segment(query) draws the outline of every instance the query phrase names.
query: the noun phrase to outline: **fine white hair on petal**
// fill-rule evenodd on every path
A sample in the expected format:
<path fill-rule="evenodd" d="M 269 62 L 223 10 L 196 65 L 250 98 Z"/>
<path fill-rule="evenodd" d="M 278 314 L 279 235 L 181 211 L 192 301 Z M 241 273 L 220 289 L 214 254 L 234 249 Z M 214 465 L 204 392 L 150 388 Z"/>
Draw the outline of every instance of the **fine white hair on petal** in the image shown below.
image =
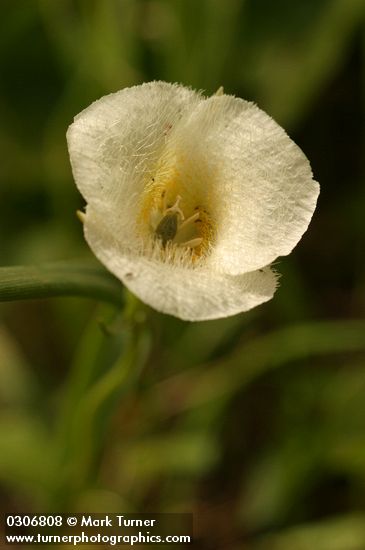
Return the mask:
<path fill-rule="evenodd" d="M 191 166 L 196 166 L 196 185 L 205 187 L 205 192 L 210 201 L 213 216 L 216 222 L 216 241 L 211 259 L 218 266 L 224 266 L 225 271 L 234 274 L 254 270 L 269 264 L 279 256 L 287 255 L 297 243 L 307 228 L 313 213 L 319 192 L 319 186 L 313 179 L 309 162 L 301 150 L 274 120 L 254 104 L 232 96 L 222 95 L 209 98 L 202 102 L 183 119 L 173 137 L 173 147 L 179 152 L 178 157 L 184 158 L 185 172 L 191 171 L 185 181 L 192 181 Z"/>
<path fill-rule="evenodd" d="M 153 174 L 169 134 L 186 112 L 192 110 L 202 99 L 198 93 L 179 85 L 162 82 L 152 82 L 119 91 L 102 97 L 76 116 L 67 133 L 67 139 L 73 173 L 77 185 L 84 198 L 95 205 L 109 217 L 110 224 L 114 222 L 116 231 L 121 231 L 130 223 L 130 219 L 138 204 L 138 198 L 148 180 Z"/>
<path fill-rule="evenodd" d="M 90 247 L 101 262 L 135 294 L 144 302 L 159 311 L 189 321 L 197 321 L 221 318 L 249 310 L 271 299 L 277 287 L 277 276 L 269 267 L 257 271 L 235 276 L 212 270 L 208 262 L 204 267 L 192 268 L 183 267 L 168 263 L 159 262 L 130 249 L 124 249 L 105 225 L 92 210 L 88 208 L 84 224 L 85 236 Z"/>

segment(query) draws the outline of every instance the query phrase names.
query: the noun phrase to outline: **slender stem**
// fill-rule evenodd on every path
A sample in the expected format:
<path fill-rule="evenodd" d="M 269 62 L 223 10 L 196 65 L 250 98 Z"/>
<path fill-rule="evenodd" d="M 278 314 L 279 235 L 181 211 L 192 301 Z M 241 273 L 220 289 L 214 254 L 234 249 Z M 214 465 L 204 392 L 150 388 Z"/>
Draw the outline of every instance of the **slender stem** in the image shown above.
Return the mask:
<path fill-rule="evenodd" d="M 60 503 L 67 507 L 70 495 L 82 491 L 84 487 L 93 482 L 93 477 L 96 473 L 102 456 L 102 449 L 112 416 L 120 399 L 133 390 L 147 357 L 150 344 L 150 335 L 145 319 L 144 306 L 130 293 L 126 292 L 124 309 L 114 313 L 103 330 L 93 321 L 84 336 L 80 352 L 77 356 L 65 390 L 64 407 L 61 409 L 55 443 L 58 460 L 51 505 L 56 510 Z M 117 348 L 113 358 L 107 358 L 109 348 Z"/>
<path fill-rule="evenodd" d="M 8 301 L 44 298 L 62 296 L 80 296 L 93 298 L 120 306 L 123 302 L 123 295 L 121 283 L 100 266 L 93 263 L 70 260 L 71 261 L 62 261 L 35 266 L 22 266 L 0 267 L 0 301 Z"/>

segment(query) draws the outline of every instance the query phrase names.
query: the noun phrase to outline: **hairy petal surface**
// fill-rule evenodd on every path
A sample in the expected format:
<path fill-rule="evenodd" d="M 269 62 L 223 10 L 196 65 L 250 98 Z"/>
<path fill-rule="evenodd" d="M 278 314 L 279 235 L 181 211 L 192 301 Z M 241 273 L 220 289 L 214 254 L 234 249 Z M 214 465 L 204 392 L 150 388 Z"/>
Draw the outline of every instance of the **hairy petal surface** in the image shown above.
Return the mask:
<path fill-rule="evenodd" d="M 151 82 L 112 93 L 96 101 L 74 118 L 74 122 L 68 129 L 67 138 L 73 174 L 78 188 L 88 203 L 94 204 L 108 216 L 111 224 L 115 223 L 115 231 L 121 230 L 117 222 L 126 219 L 128 224 L 137 206 L 138 198 L 150 176 L 154 170 L 170 133 L 186 112 L 194 108 L 202 99 L 199 94 L 184 87 L 163 82 Z"/>
<path fill-rule="evenodd" d="M 187 167 L 193 164 L 205 169 L 206 177 L 196 178 L 200 187 L 204 187 L 211 204 L 212 215 L 216 221 L 216 242 L 213 252 L 213 259 L 217 267 L 223 267 L 226 272 L 236 274 L 257 269 L 269 264 L 279 256 L 287 255 L 297 243 L 307 228 L 313 213 L 319 192 L 319 185 L 313 179 L 309 162 L 301 150 L 275 121 L 255 105 L 241 99 L 224 95 L 211 97 L 201 103 L 182 120 L 174 137 L 174 147 L 180 151 L 180 156 L 191 161 L 182 163 Z"/>
<path fill-rule="evenodd" d="M 144 302 L 159 311 L 190 321 L 207 320 L 230 316 L 250 309 L 271 299 L 277 287 L 277 277 L 269 268 L 245 274 L 234 276 L 213 270 L 208 263 L 201 268 L 190 269 L 154 260 L 122 246 L 95 213 L 88 209 L 86 215 L 84 226 L 86 240 L 98 259 L 135 294 Z"/>

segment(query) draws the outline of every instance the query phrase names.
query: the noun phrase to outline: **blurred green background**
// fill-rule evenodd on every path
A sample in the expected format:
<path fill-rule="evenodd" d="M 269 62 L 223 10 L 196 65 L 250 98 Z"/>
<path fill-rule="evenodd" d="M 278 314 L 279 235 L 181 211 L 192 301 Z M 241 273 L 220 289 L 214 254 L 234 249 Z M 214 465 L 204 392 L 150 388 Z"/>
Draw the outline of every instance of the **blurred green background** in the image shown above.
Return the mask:
<path fill-rule="evenodd" d="M 84 204 L 72 180 L 64 135 L 75 114 L 104 94 L 152 79 L 175 81 L 212 93 L 222 84 L 227 92 L 256 102 L 280 123 L 307 154 L 322 191 L 310 229 L 292 255 L 277 262 L 282 284 L 273 300 L 249 313 L 219 321 L 191 324 L 148 311 L 148 323 L 139 342 L 136 373 L 128 387 L 110 382 L 110 373 L 124 368 L 120 358 L 131 337 L 124 325 L 111 320 L 113 309 L 86 299 L 70 297 L 0 305 L 0 512 L 79 511 L 193 512 L 198 548 L 266 550 L 365 550 L 365 311 L 364 60 L 365 0 L 76 0 L 1 0 L 0 45 L 0 237 L 1 265 L 30 264 L 53 260 L 91 257 L 74 212 Z"/>

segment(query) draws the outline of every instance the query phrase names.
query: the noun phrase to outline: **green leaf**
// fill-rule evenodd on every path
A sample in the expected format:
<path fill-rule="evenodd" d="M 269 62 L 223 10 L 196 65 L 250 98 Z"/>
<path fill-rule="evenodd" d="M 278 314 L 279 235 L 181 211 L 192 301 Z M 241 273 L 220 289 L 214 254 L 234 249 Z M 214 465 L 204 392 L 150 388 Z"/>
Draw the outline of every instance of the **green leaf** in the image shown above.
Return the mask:
<path fill-rule="evenodd" d="M 63 261 L 35 266 L 16 266 L 0 268 L 0 301 L 8 301 L 45 298 L 63 296 L 83 296 L 112 303 L 121 307 L 123 300 L 122 284 L 101 267 L 89 262 Z"/>

